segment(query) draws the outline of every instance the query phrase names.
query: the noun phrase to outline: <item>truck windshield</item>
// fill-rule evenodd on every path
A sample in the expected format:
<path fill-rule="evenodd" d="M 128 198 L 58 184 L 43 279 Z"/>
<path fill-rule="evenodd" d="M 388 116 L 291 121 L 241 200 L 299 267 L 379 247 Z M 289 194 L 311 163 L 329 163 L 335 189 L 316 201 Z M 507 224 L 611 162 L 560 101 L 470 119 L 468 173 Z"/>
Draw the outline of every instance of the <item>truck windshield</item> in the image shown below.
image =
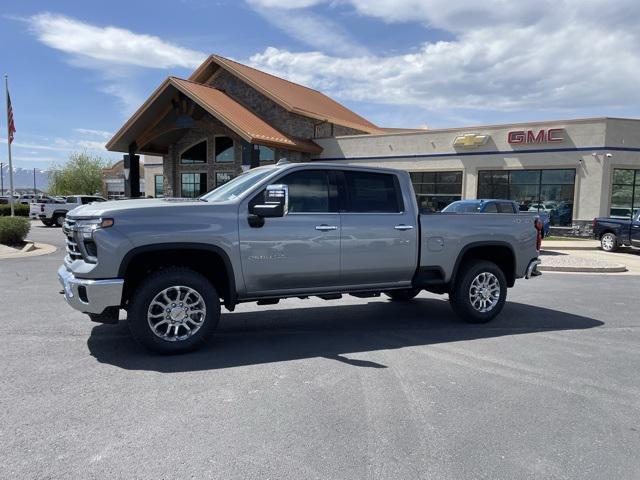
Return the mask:
<path fill-rule="evenodd" d="M 237 177 L 217 188 L 200 197 L 200 200 L 211 202 L 220 202 L 232 200 L 236 198 L 244 192 L 252 187 L 267 176 L 276 170 L 272 168 L 258 169 L 251 170 Z"/>

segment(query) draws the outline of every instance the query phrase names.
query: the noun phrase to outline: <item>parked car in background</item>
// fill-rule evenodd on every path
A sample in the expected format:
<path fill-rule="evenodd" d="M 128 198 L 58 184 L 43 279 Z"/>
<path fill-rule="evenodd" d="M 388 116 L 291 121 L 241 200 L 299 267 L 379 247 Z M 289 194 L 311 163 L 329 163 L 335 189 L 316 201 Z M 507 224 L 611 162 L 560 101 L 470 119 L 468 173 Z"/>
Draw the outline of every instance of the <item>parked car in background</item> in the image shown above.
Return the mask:
<path fill-rule="evenodd" d="M 551 203 L 532 203 L 529 207 L 528 211 L 531 212 L 544 212 L 548 214 L 550 214 L 555 210 L 556 206 L 555 204 Z"/>
<path fill-rule="evenodd" d="M 107 201 L 103 198 L 98 196 L 78 195 L 66 197 L 66 202 L 45 202 L 35 203 L 30 206 L 30 217 L 33 212 L 42 222 L 45 226 L 63 226 L 67 212 L 79 206 L 89 204 L 95 202 L 102 202 Z"/>
<path fill-rule="evenodd" d="M 544 211 L 538 212 L 534 210 L 525 212 L 521 211 L 518 203 L 514 201 L 499 199 L 472 199 L 470 200 L 461 200 L 453 202 L 442 210 L 443 213 L 500 213 L 517 214 L 540 218 L 543 224 L 543 237 L 548 236 L 550 229 L 550 216 Z"/>
<path fill-rule="evenodd" d="M 147 348 L 164 353 L 186 352 L 203 345 L 220 320 L 220 302 L 230 311 L 243 301 L 272 306 L 282 298 L 315 296 L 332 301 L 347 293 L 359 298 L 378 297 L 382 292 L 395 301 L 409 301 L 423 290 L 448 295 L 454 311 L 469 323 L 485 323 L 497 316 L 505 303 L 507 291 L 520 278 L 537 277 L 539 225 L 532 218 L 514 214 L 490 215 L 420 214 L 409 174 L 405 171 L 348 165 L 286 162 L 253 169 L 199 198 L 191 200 L 155 199 L 116 201 L 82 206 L 70 213 L 64 224 L 68 252 L 58 274 L 67 302 L 79 311 L 88 313 L 94 322 L 118 323 L 120 309 L 126 309 L 128 325 L 134 337 Z"/>
<path fill-rule="evenodd" d="M 27 205 L 33 203 L 37 200 L 38 196 L 37 194 L 21 194 L 18 199 L 18 203 L 25 205 Z"/>
<path fill-rule="evenodd" d="M 593 220 L 593 232 L 596 239 L 600 240 L 602 249 L 608 252 L 614 251 L 620 246 L 630 246 L 640 248 L 640 209 L 636 209 L 631 219 L 626 219 L 607 217 L 598 217 Z"/>
<path fill-rule="evenodd" d="M 0 196 L 0 204 L 9 204 L 10 198 L 10 196 L 8 195 L 2 195 L 4 196 Z M 14 205 L 16 205 L 20 203 L 19 201 L 19 197 L 18 195 L 14 195 Z"/>

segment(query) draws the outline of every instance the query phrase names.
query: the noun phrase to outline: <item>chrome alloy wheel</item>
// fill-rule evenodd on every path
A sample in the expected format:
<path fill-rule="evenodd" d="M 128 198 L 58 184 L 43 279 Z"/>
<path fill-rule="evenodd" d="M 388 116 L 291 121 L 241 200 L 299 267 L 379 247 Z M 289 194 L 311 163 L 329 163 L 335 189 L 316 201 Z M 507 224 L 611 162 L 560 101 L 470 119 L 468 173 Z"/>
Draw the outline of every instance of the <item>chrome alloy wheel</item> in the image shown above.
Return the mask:
<path fill-rule="evenodd" d="M 471 283 L 469 290 L 469 296 L 470 302 L 473 308 L 480 313 L 485 313 L 491 311 L 498 304 L 500 297 L 500 284 L 497 277 L 493 273 L 487 272 L 482 272 L 475 277 Z"/>
<path fill-rule="evenodd" d="M 195 290 L 186 286 L 171 286 L 158 293 L 151 302 L 148 309 L 147 318 L 149 326 L 154 334 L 165 341 L 183 341 L 195 334 L 202 326 L 206 317 L 206 307 L 203 297 Z"/>
<path fill-rule="evenodd" d="M 601 241 L 602 248 L 606 251 L 610 251 L 614 249 L 615 245 L 615 240 L 613 235 L 609 233 L 606 233 L 606 234 L 602 236 Z"/>

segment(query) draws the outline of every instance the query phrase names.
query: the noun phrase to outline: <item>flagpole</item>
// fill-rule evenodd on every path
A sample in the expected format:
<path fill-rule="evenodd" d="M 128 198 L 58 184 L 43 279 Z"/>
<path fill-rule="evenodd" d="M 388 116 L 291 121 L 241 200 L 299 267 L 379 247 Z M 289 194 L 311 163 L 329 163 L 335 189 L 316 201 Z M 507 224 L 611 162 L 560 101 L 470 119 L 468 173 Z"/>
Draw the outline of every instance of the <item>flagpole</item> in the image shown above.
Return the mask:
<path fill-rule="evenodd" d="M 4 75 L 5 81 L 6 101 L 7 119 L 7 136 L 8 152 L 9 174 L 9 196 L 11 216 L 15 216 L 14 207 L 13 184 L 13 170 L 12 165 L 11 144 L 10 133 L 9 110 L 9 103 L 8 80 L 8 75 L 6 74 Z"/>

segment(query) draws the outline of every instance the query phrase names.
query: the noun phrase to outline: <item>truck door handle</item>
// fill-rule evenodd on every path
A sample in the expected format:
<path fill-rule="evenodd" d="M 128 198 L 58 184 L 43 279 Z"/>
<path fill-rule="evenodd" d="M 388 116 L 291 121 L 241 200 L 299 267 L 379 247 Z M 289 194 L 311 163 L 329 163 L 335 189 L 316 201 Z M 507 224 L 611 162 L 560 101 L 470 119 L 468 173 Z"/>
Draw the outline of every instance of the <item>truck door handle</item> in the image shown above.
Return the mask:
<path fill-rule="evenodd" d="M 393 227 L 397 230 L 404 231 L 413 229 L 413 226 L 409 225 L 400 224 Z"/>
<path fill-rule="evenodd" d="M 324 224 L 320 225 L 315 226 L 315 229 L 319 231 L 330 231 L 337 230 L 338 227 L 336 226 L 332 226 Z"/>

